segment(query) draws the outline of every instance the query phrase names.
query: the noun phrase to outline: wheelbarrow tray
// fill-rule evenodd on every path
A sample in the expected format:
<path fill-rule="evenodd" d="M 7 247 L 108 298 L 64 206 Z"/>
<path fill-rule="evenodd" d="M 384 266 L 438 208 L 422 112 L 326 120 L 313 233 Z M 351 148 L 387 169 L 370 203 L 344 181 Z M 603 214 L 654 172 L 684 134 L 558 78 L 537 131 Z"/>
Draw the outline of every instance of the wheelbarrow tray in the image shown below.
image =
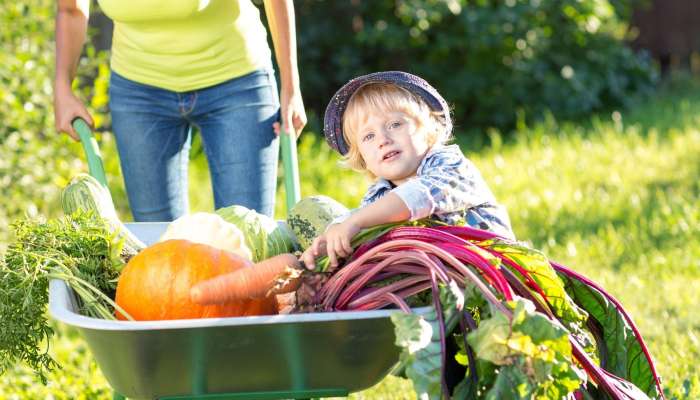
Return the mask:
<path fill-rule="evenodd" d="M 397 310 L 383 310 L 356 312 L 338 312 L 160 321 L 113 321 L 87 317 L 79 314 L 75 296 L 63 280 L 52 280 L 50 284 L 49 310 L 52 317 L 78 330 L 89 346 L 106 379 L 117 393 L 133 399 L 174 398 L 247 398 L 268 399 L 341 396 L 370 387 L 380 381 L 398 361 L 399 350 L 395 344 L 394 328 L 389 316 Z M 165 223 L 138 223 L 127 225 L 136 235 L 147 243 L 153 243 L 165 229 Z"/>

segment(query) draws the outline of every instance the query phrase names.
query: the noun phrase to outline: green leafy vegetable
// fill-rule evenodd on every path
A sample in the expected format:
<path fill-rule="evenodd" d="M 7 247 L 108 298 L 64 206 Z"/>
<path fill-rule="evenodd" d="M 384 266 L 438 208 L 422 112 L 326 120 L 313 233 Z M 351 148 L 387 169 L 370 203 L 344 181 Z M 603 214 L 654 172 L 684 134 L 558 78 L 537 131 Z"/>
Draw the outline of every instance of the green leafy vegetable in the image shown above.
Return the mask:
<path fill-rule="evenodd" d="M 273 219 L 265 215 L 258 213 L 243 206 L 238 205 L 234 205 L 216 210 L 216 214 L 220 215 L 226 221 L 235 225 L 242 231 L 245 238 L 246 244 L 253 254 L 253 261 L 258 262 L 280 254 L 293 252 L 299 249 L 299 245 L 293 232 L 284 221 L 277 222 Z"/>
<path fill-rule="evenodd" d="M 494 385 L 486 394 L 486 398 L 500 398 L 519 399 L 523 398 L 548 399 L 563 398 L 580 386 L 584 376 L 572 362 L 572 350 L 566 329 L 535 310 L 534 303 L 522 298 L 518 298 L 509 304 L 514 307 L 512 320 L 502 313 L 493 313 L 492 317 L 481 322 L 477 329 L 468 335 L 468 341 L 478 358 L 492 363 L 499 370 Z"/>
<path fill-rule="evenodd" d="M 440 399 L 442 395 L 442 376 L 443 356 L 440 328 L 441 322 L 437 315 L 444 311 L 443 319 L 447 325 L 448 333 L 456 324 L 455 315 L 463 309 L 464 298 L 456 286 L 440 286 L 440 310 L 433 306 L 430 311 L 422 315 L 415 314 L 395 313 L 390 316 L 394 324 L 396 336 L 396 345 L 402 349 L 400 364 L 405 368 L 406 376 L 411 379 L 418 398 L 423 399 Z"/>
<path fill-rule="evenodd" d="M 576 302 L 588 312 L 593 320 L 601 326 L 602 343 L 600 343 L 601 349 L 601 365 L 610 372 L 633 383 L 652 398 L 660 397 L 654 378 L 652 367 L 644 356 L 642 347 L 632 329 L 618 308 L 599 291 L 582 281 L 561 274 L 567 290 Z"/>
<path fill-rule="evenodd" d="M 78 296 L 81 313 L 88 316 L 106 319 L 114 319 L 113 311 L 116 305 L 112 300 L 120 271 L 124 264 L 121 258 L 121 253 L 124 243 L 103 219 L 95 217 L 92 213 L 77 212 L 71 216 L 45 222 L 26 219 L 18 220 L 11 225 L 15 238 L 0 261 L 0 319 L 2 326 L 0 333 L 0 374 L 19 361 L 26 362 L 45 381 L 45 373 L 57 365 L 48 353 L 48 341 L 53 334 L 45 314 L 48 297 L 48 287 L 50 279 L 63 279 Z"/>
<path fill-rule="evenodd" d="M 548 302 L 556 316 L 568 325 L 571 323 L 580 324 L 585 323 L 587 317 L 587 313 L 579 308 L 569 296 L 565 290 L 563 282 L 550 265 L 549 261 L 545 255 L 538 251 L 520 244 L 496 240 L 487 246 L 512 260 L 529 273 L 529 275 L 538 285 L 547 297 Z"/>
<path fill-rule="evenodd" d="M 577 340 L 589 356 L 597 363 L 598 355 L 596 344 L 593 335 L 586 328 L 588 313 L 573 300 L 562 279 L 551 266 L 546 256 L 537 250 L 515 243 L 495 239 L 483 242 L 482 245 L 501 254 L 521 268 L 542 290 L 552 311 L 560 320 Z M 532 296 L 537 299 L 542 299 L 540 295 L 533 291 Z M 506 264 L 505 268 L 513 268 Z"/>

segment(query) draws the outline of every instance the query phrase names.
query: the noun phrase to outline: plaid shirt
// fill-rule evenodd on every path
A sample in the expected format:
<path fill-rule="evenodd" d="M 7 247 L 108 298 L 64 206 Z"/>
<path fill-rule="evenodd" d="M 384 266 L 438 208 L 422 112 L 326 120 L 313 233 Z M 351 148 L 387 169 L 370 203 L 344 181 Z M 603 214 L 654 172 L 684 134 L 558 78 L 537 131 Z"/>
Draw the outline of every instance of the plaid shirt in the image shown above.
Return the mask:
<path fill-rule="evenodd" d="M 474 164 L 465 157 L 457 145 L 447 146 L 436 146 L 431 149 L 419 165 L 416 176 L 398 186 L 394 186 L 390 181 L 381 178 L 369 188 L 361 202 L 361 207 L 372 203 L 391 191 L 396 194 L 404 201 L 411 213 L 411 221 L 431 216 L 450 225 L 468 225 L 475 228 L 491 231 L 509 238 L 514 238 L 507 212 L 503 206 L 497 203 L 494 196 Z"/>

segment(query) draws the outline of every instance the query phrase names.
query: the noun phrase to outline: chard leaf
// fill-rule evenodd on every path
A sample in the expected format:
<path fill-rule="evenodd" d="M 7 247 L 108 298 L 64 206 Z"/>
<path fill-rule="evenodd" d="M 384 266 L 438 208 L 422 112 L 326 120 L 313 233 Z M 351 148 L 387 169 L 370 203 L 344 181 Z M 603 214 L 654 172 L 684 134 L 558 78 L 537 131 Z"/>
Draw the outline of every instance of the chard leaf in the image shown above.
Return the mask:
<path fill-rule="evenodd" d="M 499 369 L 496 379 L 491 389 L 487 391 L 485 398 L 487 400 L 529 400 L 533 391 L 533 387 L 529 381 L 527 376 L 521 369 L 514 366 L 506 366 Z"/>
<path fill-rule="evenodd" d="M 492 317 L 482 322 L 475 331 L 467 335 L 468 343 L 473 347 L 478 358 L 500 366 L 494 385 L 487 392 L 487 398 L 514 399 L 531 398 L 562 398 L 579 387 L 583 377 L 572 363 L 572 352 L 567 330 L 535 310 L 534 304 L 522 297 L 508 303 L 513 309 L 513 316 L 510 322 L 504 314 L 494 313 Z"/>
<path fill-rule="evenodd" d="M 433 331 L 432 327 L 421 315 L 401 313 L 398 312 L 391 315 L 392 322 L 394 323 L 396 336 L 395 344 L 401 348 L 407 351 L 409 355 L 413 355 L 420 350 L 425 348 L 429 345 L 433 335 Z"/>
<path fill-rule="evenodd" d="M 637 337 L 622 313 L 605 294 L 573 276 L 563 274 L 559 275 L 563 279 L 567 290 L 573 298 L 575 302 L 589 313 L 590 317 L 600 324 L 603 341 L 601 351 L 601 366 L 606 370 L 619 377 L 631 382 L 652 398 L 662 398 L 657 388 L 652 368 L 645 355 L 640 342 L 641 338 Z"/>
<path fill-rule="evenodd" d="M 580 309 L 565 291 L 564 284 L 550 264 L 545 255 L 538 251 L 517 243 L 498 241 L 494 241 L 485 246 L 503 255 L 517 264 L 529 273 L 530 277 L 538 284 L 547 298 L 554 314 L 567 326 L 573 323 L 579 325 L 583 325 L 587 318 L 586 312 Z M 516 276 L 521 276 L 515 270 Z"/>
<path fill-rule="evenodd" d="M 495 365 L 486 361 L 477 359 L 476 362 L 478 381 L 475 383 L 467 377 L 457 385 L 453 392 L 453 399 L 472 399 L 483 398 L 488 389 L 492 387 L 497 377 L 497 369 Z"/>
<path fill-rule="evenodd" d="M 436 317 L 435 313 L 432 311 L 425 315 L 407 314 L 398 312 L 390 315 L 395 327 L 396 343 L 402 350 L 400 361 L 405 367 L 405 374 L 412 382 L 418 399 L 440 399 L 442 391 L 441 385 L 442 373 L 442 363 L 439 333 L 437 326 L 437 319 L 431 321 L 431 317 Z"/>
<path fill-rule="evenodd" d="M 442 399 L 442 340 L 440 336 L 440 323 L 435 305 L 426 313 L 421 315 L 396 312 L 391 315 L 395 330 L 396 339 L 395 344 L 401 348 L 400 362 L 405 368 L 405 374 L 411 380 L 418 399 Z M 440 292 L 439 296 L 445 322 L 453 325 L 457 322 L 454 317 L 464 304 L 463 296 L 455 285 L 440 286 Z M 446 333 L 452 330 L 446 328 Z"/>
<path fill-rule="evenodd" d="M 485 360 L 497 365 L 504 365 L 508 363 L 511 355 L 511 351 L 506 345 L 511 333 L 510 323 L 505 315 L 501 313 L 497 313 L 490 318 L 481 322 L 476 330 L 468 334 L 468 343 L 474 350 L 478 358 Z"/>

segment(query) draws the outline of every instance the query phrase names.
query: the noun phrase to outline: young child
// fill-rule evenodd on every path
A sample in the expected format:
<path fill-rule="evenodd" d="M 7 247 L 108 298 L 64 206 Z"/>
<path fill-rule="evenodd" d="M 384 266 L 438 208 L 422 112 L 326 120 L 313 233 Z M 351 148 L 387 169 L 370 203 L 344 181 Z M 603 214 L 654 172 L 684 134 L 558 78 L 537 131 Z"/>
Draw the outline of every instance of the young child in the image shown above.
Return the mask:
<path fill-rule="evenodd" d="M 348 257 L 352 253 L 351 240 L 360 230 L 385 223 L 415 220 L 431 216 L 448 224 L 465 224 L 480 229 L 489 230 L 509 238 L 514 238 L 507 212 L 497 201 L 478 170 L 463 154 L 457 145 L 445 145 L 451 135 L 452 125 L 447 103 L 434 88 L 421 78 L 405 72 L 389 71 L 361 76 L 350 81 L 336 93 L 327 107 L 324 120 L 324 134 L 330 146 L 344 156 L 346 164 L 359 171 L 365 171 L 375 180 L 363 198 L 360 207 L 329 226 L 324 234 L 316 238 L 301 258 L 308 268 L 314 268 L 314 258 L 327 253 L 332 266 L 337 266 L 339 257 Z"/>

